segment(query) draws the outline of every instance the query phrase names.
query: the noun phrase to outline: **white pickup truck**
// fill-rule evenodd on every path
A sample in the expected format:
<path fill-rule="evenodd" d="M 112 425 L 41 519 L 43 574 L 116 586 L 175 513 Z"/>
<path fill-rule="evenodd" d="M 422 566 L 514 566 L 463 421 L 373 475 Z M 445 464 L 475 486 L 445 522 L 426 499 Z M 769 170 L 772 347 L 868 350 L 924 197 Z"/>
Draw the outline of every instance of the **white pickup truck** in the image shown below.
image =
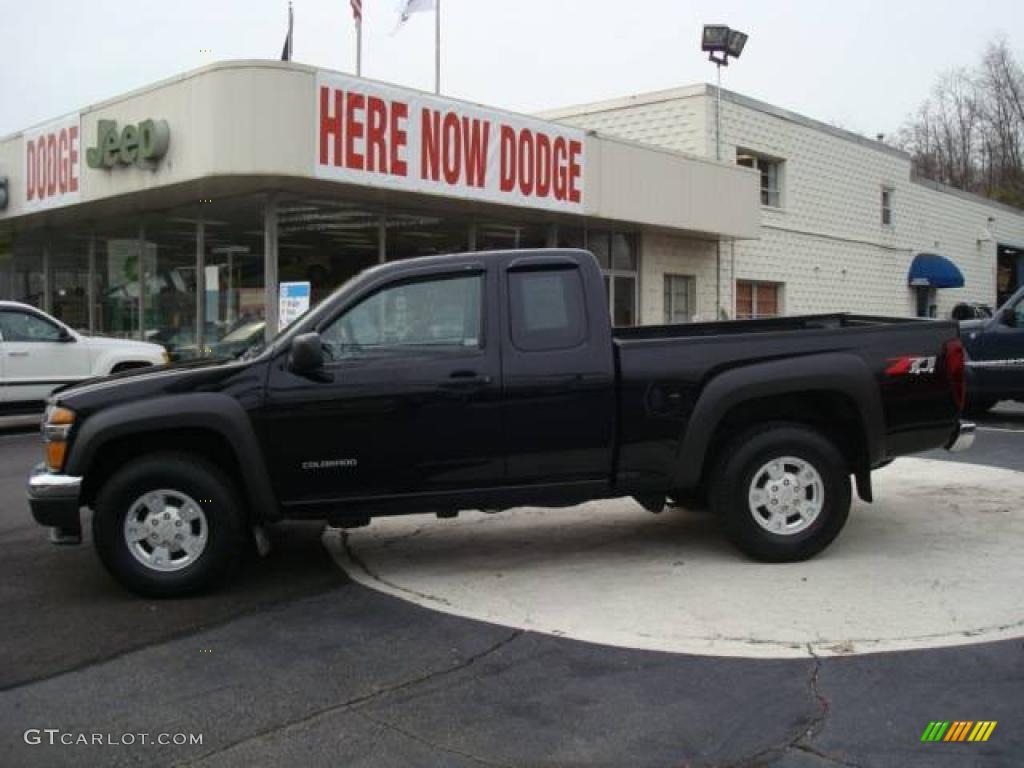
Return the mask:
<path fill-rule="evenodd" d="M 133 368 L 164 364 L 168 360 L 164 347 L 139 341 L 83 336 L 47 314 L 31 306 L 15 302 L 0 301 L 0 423 L 42 411 L 46 399 L 56 387 Z"/>

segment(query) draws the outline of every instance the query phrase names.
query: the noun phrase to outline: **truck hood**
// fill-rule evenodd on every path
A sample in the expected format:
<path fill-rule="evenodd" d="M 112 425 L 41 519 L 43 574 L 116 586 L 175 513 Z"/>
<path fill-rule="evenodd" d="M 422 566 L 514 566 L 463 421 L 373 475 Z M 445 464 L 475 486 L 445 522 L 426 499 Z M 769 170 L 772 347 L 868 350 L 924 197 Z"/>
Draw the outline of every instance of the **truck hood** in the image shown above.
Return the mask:
<path fill-rule="evenodd" d="M 197 391 L 217 391 L 218 383 L 245 371 L 253 365 L 253 361 L 242 362 L 222 359 L 203 359 L 153 367 L 133 369 L 109 376 L 90 379 L 54 390 L 51 400 L 81 413 L 87 413 L 130 401 L 167 394 Z"/>

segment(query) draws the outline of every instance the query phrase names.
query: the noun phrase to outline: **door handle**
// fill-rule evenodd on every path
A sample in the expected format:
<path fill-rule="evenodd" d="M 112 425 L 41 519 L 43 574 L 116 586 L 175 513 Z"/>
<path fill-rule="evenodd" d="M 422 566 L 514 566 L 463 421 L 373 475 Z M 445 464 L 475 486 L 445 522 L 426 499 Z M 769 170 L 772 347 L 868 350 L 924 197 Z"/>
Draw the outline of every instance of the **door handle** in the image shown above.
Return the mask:
<path fill-rule="evenodd" d="M 24 351 L 20 352 L 9 352 L 8 355 L 10 357 L 28 357 L 30 352 Z"/>
<path fill-rule="evenodd" d="M 491 377 L 486 375 L 482 375 L 470 370 L 458 370 L 450 374 L 449 378 L 441 383 L 441 387 L 448 389 L 470 389 L 481 388 L 491 383 Z"/>

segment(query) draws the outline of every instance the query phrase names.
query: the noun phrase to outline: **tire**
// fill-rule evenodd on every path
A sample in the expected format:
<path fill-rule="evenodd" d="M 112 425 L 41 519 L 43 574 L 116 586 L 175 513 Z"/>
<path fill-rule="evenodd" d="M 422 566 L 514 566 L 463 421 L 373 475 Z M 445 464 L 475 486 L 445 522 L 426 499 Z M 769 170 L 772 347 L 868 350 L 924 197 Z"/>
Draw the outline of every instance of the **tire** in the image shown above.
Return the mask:
<path fill-rule="evenodd" d="M 206 461 L 182 454 L 163 453 L 142 457 L 126 465 L 110 477 L 101 489 L 95 502 L 92 526 L 95 547 L 101 561 L 114 578 L 127 589 L 147 597 L 163 598 L 185 596 L 209 589 L 234 573 L 245 551 L 247 527 L 234 486 L 219 469 Z"/>
<path fill-rule="evenodd" d="M 712 479 L 712 507 L 724 523 L 728 536 L 735 546 L 754 559 L 766 562 L 793 562 L 805 560 L 821 552 L 834 540 L 845 524 L 851 504 L 850 473 L 843 456 L 833 443 L 816 430 L 797 424 L 779 423 L 762 426 L 742 434 L 727 447 Z M 773 464 L 779 474 L 777 486 L 771 482 Z"/>

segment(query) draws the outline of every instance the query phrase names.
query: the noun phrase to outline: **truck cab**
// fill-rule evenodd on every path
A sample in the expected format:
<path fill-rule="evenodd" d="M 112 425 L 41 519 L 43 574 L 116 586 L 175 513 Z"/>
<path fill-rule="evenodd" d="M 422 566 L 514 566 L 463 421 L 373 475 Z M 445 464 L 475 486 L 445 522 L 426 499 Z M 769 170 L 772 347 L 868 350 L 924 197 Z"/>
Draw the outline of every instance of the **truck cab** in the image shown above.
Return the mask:
<path fill-rule="evenodd" d="M 965 321 L 960 324 L 961 334 L 967 355 L 968 385 L 967 411 L 974 417 L 988 412 L 997 402 L 1004 400 L 1024 401 L 1024 289 L 1020 289 L 989 319 Z"/>

